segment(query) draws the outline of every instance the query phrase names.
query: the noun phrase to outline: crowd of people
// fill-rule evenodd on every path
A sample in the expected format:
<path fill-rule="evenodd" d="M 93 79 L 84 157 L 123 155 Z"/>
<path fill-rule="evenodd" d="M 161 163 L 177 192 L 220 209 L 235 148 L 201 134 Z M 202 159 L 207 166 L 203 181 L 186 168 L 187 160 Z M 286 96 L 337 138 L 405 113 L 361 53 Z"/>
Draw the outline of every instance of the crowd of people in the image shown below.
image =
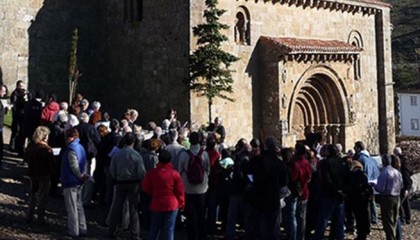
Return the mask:
<path fill-rule="evenodd" d="M 381 167 L 370 155 L 364 143 L 359 141 L 345 154 L 340 144 L 323 144 L 322 133 L 308 134 L 306 141 L 300 141 L 293 147 L 279 146 L 275 138 L 267 137 L 264 141 L 240 139 L 233 148 L 228 148 L 224 142 L 226 131 L 219 116 L 208 128 L 193 132 L 177 120 L 176 111 L 171 108 L 161 125 L 150 122 L 148 128 L 150 132 L 137 125 L 138 111 L 129 108 L 120 118 L 112 118 L 107 112 L 102 112 L 100 102 L 96 101 L 91 104 L 79 93 L 71 104 L 64 102 L 58 103 L 54 94 L 43 97 L 41 92 L 31 94 L 25 90 L 23 81 L 18 81 L 11 95 L 13 122 L 9 148 L 24 158 L 23 164 L 27 164 L 31 181 L 27 218 L 28 223 L 45 224 L 45 210 L 49 196 L 63 195 L 67 216 L 68 235 L 75 237 L 87 235 L 88 231 L 84 208 L 96 203 L 105 205 L 108 212 L 105 222 L 110 237 L 117 237 L 121 229 L 128 229 L 133 239 L 140 239 L 140 229 L 148 229 L 148 239 L 174 239 L 174 229 L 185 227 L 189 240 L 202 240 L 211 235 L 224 235 L 225 239 L 237 239 L 238 227 L 244 230 L 243 239 L 315 239 L 323 239 L 327 226 L 330 221 L 330 239 L 344 239 L 345 232 L 354 233 L 357 240 L 367 239 L 371 230 L 371 224 L 378 224 L 377 201 L 380 205 L 383 226 L 387 239 L 402 239 L 401 224 L 410 224 L 410 205 L 411 173 L 401 149 L 396 147 L 393 155 L 383 154 Z M 0 103 L 0 123 L 3 123 L 5 107 Z M 4 85 L 0 89 L 0 98 L 6 94 L 6 89 Z"/>

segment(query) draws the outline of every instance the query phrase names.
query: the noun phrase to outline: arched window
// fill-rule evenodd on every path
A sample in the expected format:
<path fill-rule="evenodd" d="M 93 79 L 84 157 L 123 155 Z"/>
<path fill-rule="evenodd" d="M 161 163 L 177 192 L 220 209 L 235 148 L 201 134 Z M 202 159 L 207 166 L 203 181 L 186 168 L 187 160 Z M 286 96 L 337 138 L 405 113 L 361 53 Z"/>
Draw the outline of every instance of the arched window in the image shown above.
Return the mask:
<path fill-rule="evenodd" d="M 358 31 L 352 31 L 349 36 L 348 43 L 361 49 L 363 48 L 363 41 L 361 35 Z M 354 76 L 355 80 L 360 80 L 361 78 L 361 63 L 360 56 L 357 56 L 354 60 L 353 64 L 353 68 Z"/>
<path fill-rule="evenodd" d="M 234 31 L 234 38 L 236 43 L 240 45 L 249 45 L 251 44 L 250 37 L 250 17 L 249 12 L 245 7 L 241 6 L 238 10 L 236 14 L 235 26 Z"/>

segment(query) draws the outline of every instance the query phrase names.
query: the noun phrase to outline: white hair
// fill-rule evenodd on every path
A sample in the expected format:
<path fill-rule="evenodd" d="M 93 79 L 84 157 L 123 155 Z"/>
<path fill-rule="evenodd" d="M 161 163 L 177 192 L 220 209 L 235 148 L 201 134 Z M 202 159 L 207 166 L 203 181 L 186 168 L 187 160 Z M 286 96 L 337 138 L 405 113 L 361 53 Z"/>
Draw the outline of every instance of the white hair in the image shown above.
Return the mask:
<path fill-rule="evenodd" d="M 337 152 L 341 153 L 343 151 L 343 147 L 342 144 L 338 143 L 335 144 L 335 145 L 338 149 L 339 151 Z"/>
<path fill-rule="evenodd" d="M 120 122 L 121 123 L 121 127 L 125 127 L 128 126 L 128 121 L 126 119 L 122 119 Z"/>
<path fill-rule="evenodd" d="M 98 101 L 94 101 L 92 104 L 92 108 L 96 110 L 99 110 L 101 106 L 101 103 Z"/>
<path fill-rule="evenodd" d="M 87 123 L 89 122 L 89 115 L 86 113 L 84 112 L 80 114 L 79 117 L 79 118 L 82 122 Z"/>
<path fill-rule="evenodd" d="M 66 102 L 61 102 L 60 105 L 60 109 L 66 111 L 68 110 L 68 103 Z"/>

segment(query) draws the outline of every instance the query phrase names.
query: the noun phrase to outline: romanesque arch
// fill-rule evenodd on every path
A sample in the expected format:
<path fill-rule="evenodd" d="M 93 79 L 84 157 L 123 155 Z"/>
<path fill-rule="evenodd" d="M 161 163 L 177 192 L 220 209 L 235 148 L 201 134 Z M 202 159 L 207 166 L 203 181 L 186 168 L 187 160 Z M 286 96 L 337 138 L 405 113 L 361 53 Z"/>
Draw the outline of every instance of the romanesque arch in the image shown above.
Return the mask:
<path fill-rule="evenodd" d="M 363 45 L 363 40 L 362 36 L 359 31 L 354 30 L 350 32 L 348 39 L 348 43 L 352 45 L 361 49 L 363 49 L 364 43 Z M 360 56 L 358 56 L 354 59 L 353 66 L 353 71 L 355 80 L 360 80 L 362 76 L 361 75 L 361 67 Z"/>
<path fill-rule="evenodd" d="M 290 133 L 296 134 L 297 139 L 303 139 L 306 134 L 312 132 L 323 132 L 327 143 L 332 143 L 343 142 L 344 134 L 343 132 L 345 124 L 348 123 L 348 114 L 347 93 L 342 80 L 333 69 L 325 65 L 317 65 L 306 70 L 301 76 L 295 86 L 290 103 L 288 114 L 289 129 Z"/>
<path fill-rule="evenodd" d="M 234 31 L 234 37 L 235 41 L 237 44 L 246 45 L 250 45 L 251 43 L 250 35 L 251 31 L 250 16 L 249 10 L 244 6 L 240 6 L 237 11 L 236 14 L 235 24 Z"/>

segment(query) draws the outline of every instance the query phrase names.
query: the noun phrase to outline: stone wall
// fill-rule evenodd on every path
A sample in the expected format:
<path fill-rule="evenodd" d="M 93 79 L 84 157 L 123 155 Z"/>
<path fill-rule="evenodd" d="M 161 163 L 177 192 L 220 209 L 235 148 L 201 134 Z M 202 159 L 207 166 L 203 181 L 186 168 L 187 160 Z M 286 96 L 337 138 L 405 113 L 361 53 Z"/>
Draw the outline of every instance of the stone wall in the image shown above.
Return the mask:
<path fill-rule="evenodd" d="M 104 32 L 104 47 L 106 63 L 106 87 L 108 94 L 116 94 L 113 98 L 109 99 L 109 104 L 115 109 L 130 107 L 138 109 L 140 113 L 140 122 L 144 124 L 151 119 L 160 125 L 170 107 L 177 108 L 179 119 L 183 122 L 189 120 L 189 92 L 187 88 L 186 79 L 188 75 L 189 33 L 189 11 L 187 3 L 178 1 L 165 1 L 161 0 L 149 1 L 143 1 L 143 17 L 142 21 L 126 22 L 123 18 L 123 1 L 117 0 L 107 0 L 106 25 Z"/>
<path fill-rule="evenodd" d="M 29 45 L 28 53 L 30 57 L 28 62 L 29 88 L 33 90 L 42 89 L 46 92 L 54 92 L 60 96 L 60 99 L 68 101 L 68 64 L 69 60 L 71 39 L 73 30 L 77 27 L 79 36 L 77 58 L 78 56 L 78 67 L 82 75 L 78 89 L 87 97 L 92 97 L 91 93 L 98 90 L 92 90 L 95 83 L 100 77 L 100 68 L 103 67 L 103 55 L 100 49 L 102 33 L 101 23 L 103 10 L 101 7 L 100 0 L 45 0 L 40 8 L 37 12 L 35 17 L 28 29 Z"/>
<path fill-rule="evenodd" d="M 29 44 L 28 29 L 42 5 L 42 0 L 24 0 L 20 1 L 10 0 L 2 0 L 0 3 L 0 60 L 0 81 L 7 85 L 9 89 L 13 89 L 17 80 L 22 80 L 28 83 L 28 71 L 27 73 L 29 52 L 28 46 Z"/>

